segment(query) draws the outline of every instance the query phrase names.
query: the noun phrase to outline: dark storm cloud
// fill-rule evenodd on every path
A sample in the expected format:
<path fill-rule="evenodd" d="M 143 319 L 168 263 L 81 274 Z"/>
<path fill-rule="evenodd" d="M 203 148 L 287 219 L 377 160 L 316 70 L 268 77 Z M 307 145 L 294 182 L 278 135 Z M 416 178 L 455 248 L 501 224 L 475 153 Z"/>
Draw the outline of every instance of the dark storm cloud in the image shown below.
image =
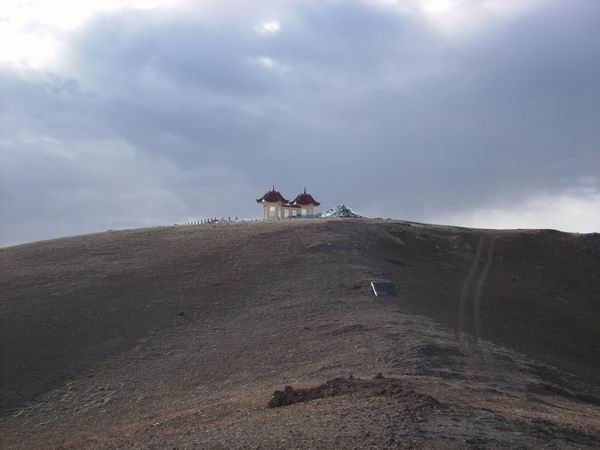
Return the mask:
<path fill-rule="evenodd" d="M 274 182 L 291 197 L 306 184 L 326 207 L 343 201 L 368 214 L 429 220 L 495 206 L 506 208 L 538 195 L 580 194 L 583 179 L 586 193 L 597 194 L 600 162 L 600 31 L 600 5 L 592 1 L 548 2 L 528 13 L 465 37 L 447 37 L 416 17 L 362 3 L 332 2 L 299 4 L 281 12 L 281 31 L 262 34 L 255 29 L 269 12 L 262 4 L 253 15 L 219 13 L 209 20 L 202 12 L 164 15 L 154 11 L 100 15 L 70 37 L 61 65 L 52 75 L 5 70 L 0 73 L 2 151 L 2 241 L 6 243 L 120 226 L 167 223 L 193 217 L 224 215 L 255 216 L 253 200 Z"/>

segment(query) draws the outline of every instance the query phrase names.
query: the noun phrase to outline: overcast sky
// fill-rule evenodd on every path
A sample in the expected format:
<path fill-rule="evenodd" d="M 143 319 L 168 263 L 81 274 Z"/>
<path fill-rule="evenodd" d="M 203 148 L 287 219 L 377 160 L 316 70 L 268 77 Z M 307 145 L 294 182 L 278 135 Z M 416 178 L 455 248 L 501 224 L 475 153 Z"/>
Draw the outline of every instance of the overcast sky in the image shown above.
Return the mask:
<path fill-rule="evenodd" d="M 363 215 L 475 226 L 556 228 L 569 231 L 600 231 L 600 0 L 433 0 L 295 1 L 43 0 L 24 1 L 2 0 L 0 7 L 0 245 L 111 229 L 179 223 L 211 216 L 259 217 L 256 199 L 274 184 L 285 196 L 293 197 L 306 187 L 325 208 L 344 203 Z"/>

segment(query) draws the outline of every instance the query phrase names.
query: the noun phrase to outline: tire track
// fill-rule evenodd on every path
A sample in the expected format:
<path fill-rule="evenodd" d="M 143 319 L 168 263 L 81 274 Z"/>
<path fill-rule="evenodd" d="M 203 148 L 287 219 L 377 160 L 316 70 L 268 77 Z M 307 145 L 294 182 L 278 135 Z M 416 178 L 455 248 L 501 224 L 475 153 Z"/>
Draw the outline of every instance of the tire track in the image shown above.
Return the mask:
<path fill-rule="evenodd" d="M 460 300 L 459 309 L 458 326 L 456 334 L 460 339 L 465 331 L 466 309 L 472 284 L 475 277 L 481 256 L 484 242 L 484 238 L 483 234 L 480 238 L 475 257 L 473 261 L 462 289 Z"/>
<path fill-rule="evenodd" d="M 480 337 L 482 328 L 481 319 L 481 314 L 482 298 L 484 289 L 492 263 L 497 237 L 492 235 L 488 241 L 483 233 L 480 238 L 475 257 L 472 263 L 462 289 L 460 300 L 458 316 L 457 338 L 462 338 L 468 334 L 466 325 L 467 317 L 467 310 L 470 305 L 473 309 L 473 335 L 477 341 Z M 483 268 L 479 268 L 483 262 Z"/>
<path fill-rule="evenodd" d="M 483 269 L 478 281 L 474 299 L 473 314 L 474 318 L 475 338 L 478 340 L 481 334 L 481 299 L 483 291 L 492 262 L 496 241 L 496 237 L 492 236 L 490 240 L 486 261 Z"/>

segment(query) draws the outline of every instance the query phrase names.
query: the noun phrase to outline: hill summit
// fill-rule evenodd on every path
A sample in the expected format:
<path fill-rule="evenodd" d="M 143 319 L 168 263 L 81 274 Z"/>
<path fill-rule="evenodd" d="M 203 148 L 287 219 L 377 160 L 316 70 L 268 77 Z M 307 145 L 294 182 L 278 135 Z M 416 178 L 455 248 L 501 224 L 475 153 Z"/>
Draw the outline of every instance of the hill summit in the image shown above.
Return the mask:
<path fill-rule="evenodd" d="M 118 231 L 46 241 L 0 249 L 0 340 L 2 356 L 0 371 L 0 445 L 5 448 L 341 448 L 508 448 L 519 447 L 600 448 L 600 236 L 571 234 L 548 230 L 482 230 L 373 219 L 307 219 L 272 222 L 236 222 Z M 394 296 L 374 297 L 370 282 L 382 279 L 394 284 Z"/>

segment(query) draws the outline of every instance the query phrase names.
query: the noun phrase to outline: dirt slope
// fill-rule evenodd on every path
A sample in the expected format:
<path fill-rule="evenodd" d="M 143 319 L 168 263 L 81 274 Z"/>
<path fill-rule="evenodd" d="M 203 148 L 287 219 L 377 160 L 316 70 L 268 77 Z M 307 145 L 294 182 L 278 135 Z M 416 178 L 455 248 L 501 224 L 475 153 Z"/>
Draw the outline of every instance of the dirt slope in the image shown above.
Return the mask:
<path fill-rule="evenodd" d="M 235 223 L 120 231 L 33 243 L 0 250 L 0 446 L 4 448 L 223 448 L 242 447 L 515 448 L 599 448 L 600 438 L 600 234 L 576 235 L 544 230 L 518 231 L 487 231 L 389 221 L 349 220 L 302 220 L 277 223 Z M 396 283 L 396 297 L 374 298 L 368 282 L 381 277 Z M 267 407 L 277 389 L 285 406 Z"/>

